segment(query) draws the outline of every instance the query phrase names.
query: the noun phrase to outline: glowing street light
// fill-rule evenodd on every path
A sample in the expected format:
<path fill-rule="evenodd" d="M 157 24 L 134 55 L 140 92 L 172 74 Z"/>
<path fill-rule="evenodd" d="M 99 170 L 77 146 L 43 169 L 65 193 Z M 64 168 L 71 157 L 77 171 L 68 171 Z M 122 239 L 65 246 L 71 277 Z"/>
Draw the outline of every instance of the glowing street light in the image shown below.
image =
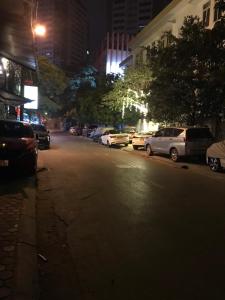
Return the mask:
<path fill-rule="evenodd" d="M 45 36 L 46 32 L 46 30 L 45 26 L 40 24 L 36 24 L 34 28 L 34 33 L 36 36 L 40 36 L 41 37 Z"/>

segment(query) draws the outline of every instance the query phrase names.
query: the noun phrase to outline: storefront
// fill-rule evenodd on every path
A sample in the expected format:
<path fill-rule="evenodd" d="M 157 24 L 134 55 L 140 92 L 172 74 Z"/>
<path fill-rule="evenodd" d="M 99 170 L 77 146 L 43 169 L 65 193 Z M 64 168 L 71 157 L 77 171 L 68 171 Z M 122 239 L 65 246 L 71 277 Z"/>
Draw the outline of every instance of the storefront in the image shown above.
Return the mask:
<path fill-rule="evenodd" d="M 33 102 L 32 100 L 25 97 L 24 92 L 24 88 L 27 84 L 28 81 L 31 86 L 37 86 L 37 75 L 36 71 L 37 67 L 34 47 L 33 43 L 32 22 L 36 4 L 35 0 L 27 1 L 1 0 L 0 7 L 0 118 L 13 118 L 23 120 L 23 108 L 25 103 Z"/>

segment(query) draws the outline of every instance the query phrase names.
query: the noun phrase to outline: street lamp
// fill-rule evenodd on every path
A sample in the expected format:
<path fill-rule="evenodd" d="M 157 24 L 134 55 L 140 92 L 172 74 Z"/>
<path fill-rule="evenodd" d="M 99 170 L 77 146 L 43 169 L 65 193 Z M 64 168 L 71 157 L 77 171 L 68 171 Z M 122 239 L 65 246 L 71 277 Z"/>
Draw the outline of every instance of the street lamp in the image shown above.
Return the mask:
<path fill-rule="evenodd" d="M 34 32 L 35 36 L 44 37 L 46 33 L 46 29 L 44 25 L 40 24 L 36 24 L 34 27 Z"/>

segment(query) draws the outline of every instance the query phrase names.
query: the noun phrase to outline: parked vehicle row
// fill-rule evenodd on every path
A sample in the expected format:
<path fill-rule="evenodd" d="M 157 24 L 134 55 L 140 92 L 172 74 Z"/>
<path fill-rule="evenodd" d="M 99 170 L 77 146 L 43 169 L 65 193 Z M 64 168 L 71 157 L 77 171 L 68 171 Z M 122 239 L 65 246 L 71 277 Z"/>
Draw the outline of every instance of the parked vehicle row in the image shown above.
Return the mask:
<path fill-rule="evenodd" d="M 209 166 L 212 171 L 219 171 L 225 167 L 225 141 L 214 143 L 214 139 L 208 127 L 192 127 L 180 128 L 172 127 L 170 128 L 164 128 L 158 131 L 152 136 L 145 139 L 145 148 L 149 156 L 156 153 L 165 154 L 169 155 L 174 162 L 176 162 L 183 158 L 192 157 L 206 157 L 206 162 Z"/>
<path fill-rule="evenodd" d="M 123 133 L 111 127 L 98 127 L 93 129 L 88 135 L 93 141 L 107 146 L 120 145 L 127 146 L 131 142 L 134 150 L 138 150 L 140 148 L 144 148 L 148 156 L 163 154 L 170 156 L 171 160 L 175 162 L 190 157 L 206 157 L 206 162 L 212 171 L 219 171 L 223 168 L 225 168 L 225 141 L 214 143 L 214 139 L 208 127 L 171 127 L 163 128 L 155 132 L 136 132 L 134 128 L 126 128 Z"/>

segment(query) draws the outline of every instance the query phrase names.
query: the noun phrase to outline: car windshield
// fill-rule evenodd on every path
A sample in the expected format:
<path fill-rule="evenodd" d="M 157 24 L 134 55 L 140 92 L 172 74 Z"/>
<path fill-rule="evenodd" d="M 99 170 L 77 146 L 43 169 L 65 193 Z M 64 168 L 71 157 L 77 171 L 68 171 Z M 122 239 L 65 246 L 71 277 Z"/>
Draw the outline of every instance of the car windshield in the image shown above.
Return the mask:
<path fill-rule="evenodd" d="M 14 122 L 7 122 L 3 121 L 5 122 L 0 122 L 0 137 L 20 138 L 25 137 L 31 138 L 34 136 L 32 128 L 28 125 L 22 123 Z"/>
<path fill-rule="evenodd" d="M 33 124 L 32 125 L 33 130 L 37 131 L 46 132 L 47 131 L 45 127 L 46 126 Z"/>

